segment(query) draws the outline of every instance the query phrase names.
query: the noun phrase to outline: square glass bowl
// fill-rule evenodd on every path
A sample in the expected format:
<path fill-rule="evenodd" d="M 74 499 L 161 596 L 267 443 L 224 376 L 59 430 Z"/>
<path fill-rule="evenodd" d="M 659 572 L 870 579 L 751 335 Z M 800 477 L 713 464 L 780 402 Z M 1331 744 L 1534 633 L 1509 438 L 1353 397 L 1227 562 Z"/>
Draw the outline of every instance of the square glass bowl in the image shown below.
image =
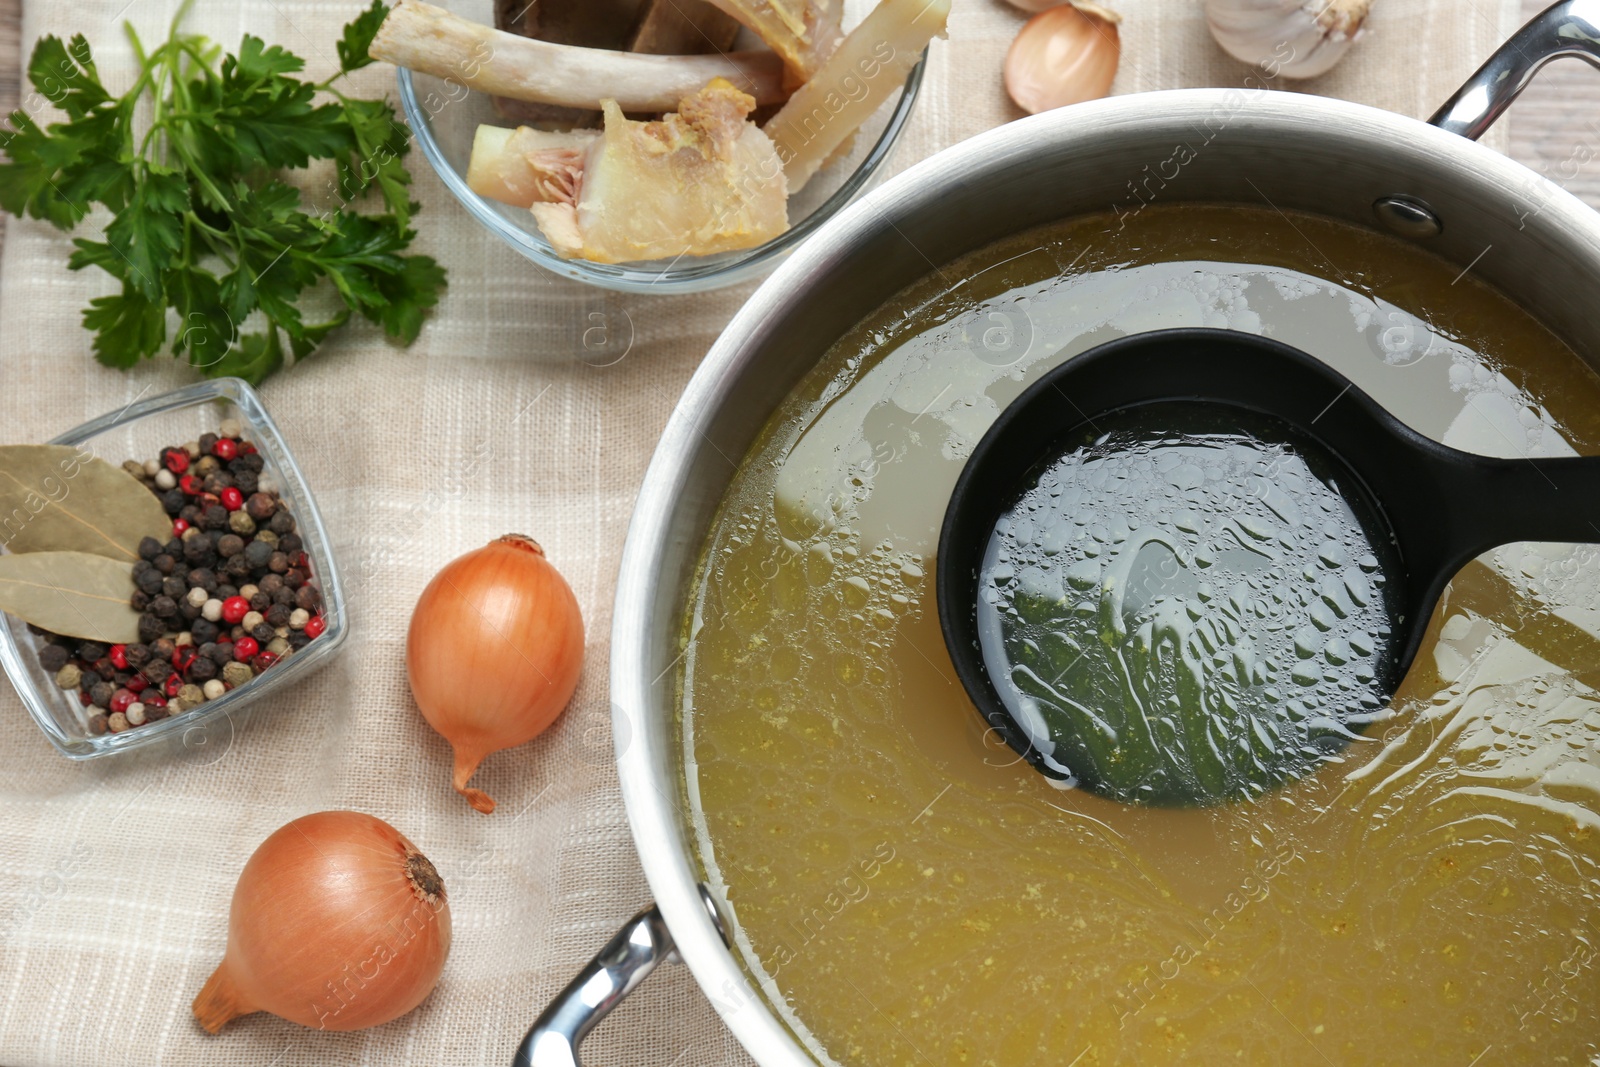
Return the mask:
<path fill-rule="evenodd" d="M 903 84 L 855 134 L 853 139 L 788 202 L 790 229 L 760 246 L 706 256 L 621 264 L 606 264 L 561 257 L 542 234 L 529 211 L 482 197 L 471 189 L 465 178 L 478 125 L 515 126 L 515 122 L 497 114 L 491 96 L 469 90 L 461 83 L 399 68 L 398 89 L 403 112 L 422 153 L 447 188 L 478 223 L 534 263 L 557 274 L 606 289 L 625 292 L 676 294 L 709 291 L 759 276 L 775 268 L 790 251 L 872 185 L 910 119 L 927 64 L 926 51 Z M 476 22 L 493 24 L 493 8 L 486 0 L 434 0 L 435 4 Z M 869 6 L 850 0 L 845 6 L 845 28 L 856 24 Z"/>
<path fill-rule="evenodd" d="M 265 460 L 260 484 L 276 491 L 294 519 L 311 567 L 311 580 L 322 592 L 325 630 L 305 647 L 222 696 L 183 713 L 117 733 L 93 734 L 76 691 L 61 690 L 37 660 L 40 641 L 19 618 L 0 612 L 0 663 L 38 726 L 61 753 L 71 759 L 87 759 L 163 744 L 181 755 L 205 745 L 213 723 L 262 696 L 295 682 L 325 664 L 346 638 L 344 600 L 326 532 L 302 474 L 255 391 L 242 380 L 223 377 L 135 403 L 84 424 L 54 439 L 51 444 L 81 445 L 115 467 L 132 458 L 141 462 L 157 457 L 161 449 L 193 441 L 205 433 L 215 433 L 223 420 L 237 420 L 244 438 L 255 445 Z"/>

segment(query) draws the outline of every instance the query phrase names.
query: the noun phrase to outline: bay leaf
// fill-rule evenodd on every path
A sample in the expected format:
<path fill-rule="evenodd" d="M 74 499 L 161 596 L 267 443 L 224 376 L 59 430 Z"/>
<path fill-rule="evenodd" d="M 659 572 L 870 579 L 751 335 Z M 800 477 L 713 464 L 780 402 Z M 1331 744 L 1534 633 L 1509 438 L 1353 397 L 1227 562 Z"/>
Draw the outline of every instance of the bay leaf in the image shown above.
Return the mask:
<path fill-rule="evenodd" d="M 0 608 L 30 623 L 62 635 L 110 643 L 128 643 L 138 641 L 138 614 L 129 603 L 134 587 L 132 564 L 92 553 L 43 551 L 0 556 Z"/>
<path fill-rule="evenodd" d="M 75 447 L 58 445 L 0 445 L 0 544 L 15 554 L 48 551 L 85 552 L 133 563 L 140 540 L 147 535 L 165 543 L 172 535 L 172 521 L 154 494 L 130 473 Z"/>

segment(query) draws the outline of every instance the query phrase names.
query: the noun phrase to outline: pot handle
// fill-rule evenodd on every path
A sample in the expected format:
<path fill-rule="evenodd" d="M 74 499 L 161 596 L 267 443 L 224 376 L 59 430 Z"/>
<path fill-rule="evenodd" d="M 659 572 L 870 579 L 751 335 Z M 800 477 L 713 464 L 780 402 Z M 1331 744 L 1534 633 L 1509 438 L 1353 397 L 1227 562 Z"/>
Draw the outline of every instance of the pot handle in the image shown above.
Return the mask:
<path fill-rule="evenodd" d="M 1542 67 L 1553 59 L 1574 55 L 1600 68 L 1600 0 L 1561 0 L 1517 31 L 1429 121 L 1432 125 L 1473 140 L 1480 138 L 1516 99 Z"/>
<path fill-rule="evenodd" d="M 512 1067 L 581 1067 L 578 1048 L 585 1037 L 664 960 L 678 961 L 670 932 L 658 908 L 653 906 L 632 917 L 569 984 L 551 1002 L 538 1017 L 518 1047 Z M 705 885 L 699 885 L 700 896 L 720 936 L 727 942 L 726 929 Z"/>

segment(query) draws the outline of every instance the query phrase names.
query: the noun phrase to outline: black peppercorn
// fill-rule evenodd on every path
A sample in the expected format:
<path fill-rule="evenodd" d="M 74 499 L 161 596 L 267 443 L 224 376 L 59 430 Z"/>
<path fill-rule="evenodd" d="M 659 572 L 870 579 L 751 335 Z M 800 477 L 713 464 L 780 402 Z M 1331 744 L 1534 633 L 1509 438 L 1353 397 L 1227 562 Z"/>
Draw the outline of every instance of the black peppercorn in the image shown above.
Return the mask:
<path fill-rule="evenodd" d="M 305 572 L 297 568 L 290 568 L 284 575 L 284 579 L 286 587 L 297 590 L 305 583 L 307 576 Z"/>
<path fill-rule="evenodd" d="M 252 568 L 259 569 L 266 567 L 273 552 L 272 546 L 262 540 L 253 540 L 244 549 L 245 555 Z"/>
<path fill-rule="evenodd" d="M 254 453 L 250 453 L 239 457 L 237 461 L 243 464 L 243 469 L 259 474 L 264 470 L 264 457 L 258 452 Z"/>
<path fill-rule="evenodd" d="M 51 674 L 56 673 L 69 662 L 71 657 L 66 648 L 56 644 L 47 644 L 39 651 L 39 659 L 42 667 Z"/>
<path fill-rule="evenodd" d="M 212 646 L 209 657 L 214 664 L 220 666 L 228 662 L 232 661 L 232 644 L 218 644 Z"/>
<path fill-rule="evenodd" d="M 168 676 L 173 673 L 169 658 L 153 659 L 140 668 L 139 672 L 148 682 L 159 684 L 165 681 Z"/>
<path fill-rule="evenodd" d="M 135 581 L 137 588 L 153 596 L 160 593 L 164 579 L 160 572 L 152 568 L 136 577 Z"/>
<path fill-rule="evenodd" d="M 166 632 L 166 627 L 160 618 L 148 611 L 140 615 L 138 625 L 138 634 L 141 641 L 152 641 L 159 637 Z"/>
<path fill-rule="evenodd" d="M 291 606 L 273 603 L 263 612 L 265 621 L 274 628 L 288 626 L 293 610 Z"/>
<path fill-rule="evenodd" d="M 303 542 L 299 535 L 291 533 L 282 536 L 279 541 L 278 549 L 292 555 L 303 550 Z"/>
<path fill-rule="evenodd" d="M 205 655 L 201 655 L 196 658 L 187 671 L 188 678 L 192 681 L 203 682 L 216 676 L 218 669 L 217 662 Z"/>
<path fill-rule="evenodd" d="M 253 471 L 245 470 L 234 473 L 235 487 L 243 494 L 247 496 L 256 494 L 259 488 L 259 475 Z"/>
<path fill-rule="evenodd" d="M 224 471 L 219 470 L 206 475 L 203 482 L 203 487 L 206 492 L 215 496 L 220 495 L 223 489 L 232 487 L 233 483 L 232 476 Z"/>
<path fill-rule="evenodd" d="M 182 539 L 174 535 L 163 547 L 163 553 L 176 559 L 182 555 L 183 545 Z"/>
<path fill-rule="evenodd" d="M 259 591 L 250 598 L 249 603 L 250 610 L 257 612 L 264 613 L 274 604 L 271 594 Z"/>
<path fill-rule="evenodd" d="M 199 437 L 197 442 L 200 454 L 203 456 L 207 456 L 211 454 L 218 439 L 218 435 L 214 433 L 204 433 Z"/>
<path fill-rule="evenodd" d="M 192 527 L 197 524 L 201 514 L 201 508 L 195 504 L 187 504 L 180 512 L 178 517 L 189 523 Z"/>
<path fill-rule="evenodd" d="M 181 489 L 175 487 L 162 493 L 159 498 L 164 509 L 168 515 L 177 516 L 187 501 Z"/>
<path fill-rule="evenodd" d="M 132 566 L 132 573 L 135 579 L 148 572 L 154 569 L 153 566 L 149 560 L 141 559 L 134 562 Z"/>
<path fill-rule="evenodd" d="M 293 517 L 287 510 L 280 508 L 273 516 L 269 524 L 269 528 L 280 537 L 295 530 L 295 522 Z"/>
<path fill-rule="evenodd" d="M 89 689 L 95 686 L 101 684 L 105 677 L 93 670 L 85 670 L 81 672 L 79 684 L 81 688 Z M 111 672 L 107 672 L 107 677 Z"/>
<path fill-rule="evenodd" d="M 302 630 L 291 630 L 286 638 L 291 648 L 297 651 L 304 648 L 313 638 Z"/>
<path fill-rule="evenodd" d="M 236 586 L 230 583 L 225 582 L 218 585 L 212 594 L 216 599 L 225 600 L 238 595 L 238 590 Z"/>
<path fill-rule="evenodd" d="M 278 588 L 272 595 L 274 604 L 280 604 L 293 607 L 295 600 L 296 594 L 295 590 L 285 585 Z"/>
<path fill-rule="evenodd" d="M 219 627 L 215 622 L 202 618 L 198 618 L 193 621 L 191 631 L 194 641 L 201 646 L 214 642 L 219 633 Z"/>
<path fill-rule="evenodd" d="M 323 602 L 321 593 L 315 586 L 308 584 L 302 584 L 296 592 L 295 606 L 314 614 L 321 608 Z"/>
<path fill-rule="evenodd" d="M 176 564 L 175 558 L 163 552 L 155 557 L 152 561 L 153 568 L 164 576 L 171 574 Z"/>
<path fill-rule="evenodd" d="M 130 603 L 134 610 L 138 612 L 142 612 L 146 610 L 151 596 L 140 589 L 136 589 L 130 596 Z"/>
<path fill-rule="evenodd" d="M 239 578 L 247 578 L 251 573 L 251 568 L 244 556 L 240 554 L 227 559 L 222 566 L 222 572 L 230 577 Z"/>
<path fill-rule="evenodd" d="M 152 560 L 162 552 L 161 543 L 153 537 L 147 536 L 142 538 L 138 546 L 138 554 L 141 559 L 147 561 Z"/>
<path fill-rule="evenodd" d="M 276 637 L 276 628 L 270 623 L 263 621 L 249 631 L 251 637 L 255 639 L 260 645 L 264 645 Z"/>
<path fill-rule="evenodd" d="M 215 591 L 218 585 L 217 575 L 207 567 L 200 567 L 190 571 L 188 579 L 191 586 L 201 588 L 210 593 Z"/>
<path fill-rule="evenodd" d="M 140 643 L 133 643 L 125 646 L 124 652 L 127 663 L 135 669 L 142 665 L 150 659 L 151 651 L 147 645 Z"/>
<path fill-rule="evenodd" d="M 268 566 L 271 571 L 281 575 L 286 573 L 290 567 L 290 563 L 288 555 L 280 551 L 274 551 L 269 558 Z"/>
<path fill-rule="evenodd" d="M 176 642 L 169 638 L 163 637 L 151 643 L 151 656 L 152 662 L 158 661 L 163 665 L 169 662 L 176 649 Z M 164 679 L 167 675 L 163 674 L 160 676 Z"/>
<path fill-rule="evenodd" d="M 245 506 L 250 516 L 259 523 L 270 519 L 277 509 L 277 503 L 271 495 L 263 492 L 256 492 L 247 499 Z"/>
<path fill-rule="evenodd" d="M 204 536 L 191 537 L 185 544 L 184 551 L 184 559 L 193 567 L 209 567 L 215 562 L 216 554 L 215 548 L 209 538 Z"/>
<path fill-rule="evenodd" d="M 88 688 L 92 703 L 103 708 L 108 706 L 116 688 L 108 682 L 102 681 Z"/>
<path fill-rule="evenodd" d="M 174 599 L 163 594 L 155 597 L 151 602 L 149 608 L 149 613 L 159 618 L 164 619 L 169 618 L 177 612 L 177 606 Z"/>
<path fill-rule="evenodd" d="M 270 595 L 274 594 L 283 587 L 282 577 L 279 575 L 268 573 L 257 583 L 260 590 Z"/>
<path fill-rule="evenodd" d="M 107 654 L 107 646 L 97 642 L 87 640 L 80 643 L 77 649 L 77 657 L 91 663 L 102 658 Z"/>
<path fill-rule="evenodd" d="M 175 574 L 164 578 L 162 589 L 163 594 L 175 600 L 183 599 L 189 587 L 183 576 Z"/>
<path fill-rule="evenodd" d="M 227 533 L 220 538 L 217 544 L 218 554 L 224 558 L 230 558 L 239 554 L 244 548 L 244 540 L 234 533 Z"/>
<path fill-rule="evenodd" d="M 198 525 L 205 530 L 225 530 L 228 522 L 228 510 L 220 504 L 207 505 Z"/>
<path fill-rule="evenodd" d="M 193 622 L 201 617 L 203 610 L 203 604 L 196 604 L 185 598 L 179 602 L 179 613 L 186 621 Z"/>

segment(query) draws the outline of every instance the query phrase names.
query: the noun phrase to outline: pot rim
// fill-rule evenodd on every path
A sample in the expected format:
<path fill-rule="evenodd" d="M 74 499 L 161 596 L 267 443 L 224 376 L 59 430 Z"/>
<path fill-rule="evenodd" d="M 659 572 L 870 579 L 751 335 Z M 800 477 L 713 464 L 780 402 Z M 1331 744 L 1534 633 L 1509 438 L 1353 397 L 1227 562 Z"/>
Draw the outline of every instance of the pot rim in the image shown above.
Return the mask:
<path fill-rule="evenodd" d="M 640 718 L 662 712 L 650 702 L 658 679 L 670 682 L 676 661 L 658 674 L 650 660 L 652 601 L 672 527 L 675 501 L 683 491 L 710 416 L 725 404 L 735 382 L 751 370 L 769 337 L 791 310 L 808 299 L 812 281 L 892 226 L 897 211 L 939 199 L 941 191 L 1025 161 L 1043 143 L 1087 145 L 1111 133 L 1156 135 L 1177 123 L 1195 123 L 1228 108 L 1230 119 L 1258 132 L 1322 130 L 1331 143 L 1359 144 L 1380 136 L 1433 163 L 1436 174 L 1456 173 L 1537 199 L 1541 228 L 1555 227 L 1600 263 L 1600 215 L 1558 185 L 1492 149 L 1419 120 L 1350 101 L 1267 89 L 1203 88 L 1128 94 L 1025 117 L 946 148 L 893 177 L 826 224 L 754 292 L 714 343 L 677 402 L 643 478 L 627 532 L 614 607 L 610 673 L 614 742 L 629 825 L 650 887 L 682 958 L 742 1046 L 765 1067 L 812 1067 L 816 1062 L 757 989 L 719 935 L 698 895 L 691 841 L 678 817 L 681 773 L 659 782 L 655 770 L 664 755 L 669 766 L 681 765 L 677 752 L 661 752 Z M 678 730 L 661 735 L 671 746 Z"/>

